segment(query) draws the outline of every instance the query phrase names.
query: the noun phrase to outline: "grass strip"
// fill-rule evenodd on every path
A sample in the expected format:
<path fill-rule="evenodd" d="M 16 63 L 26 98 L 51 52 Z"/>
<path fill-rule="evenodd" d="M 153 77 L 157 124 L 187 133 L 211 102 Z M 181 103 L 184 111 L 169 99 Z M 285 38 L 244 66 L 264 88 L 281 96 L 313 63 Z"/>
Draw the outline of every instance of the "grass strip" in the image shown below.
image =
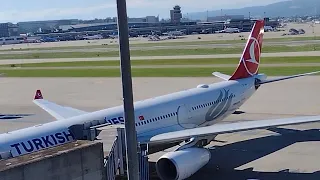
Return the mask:
<path fill-rule="evenodd" d="M 239 58 L 223 58 L 219 59 L 213 58 L 209 58 L 207 59 L 168 59 L 146 60 L 132 60 L 131 63 L 133 66 L 148 65 L 203 65 L 226 64 L 236 64 L 239 62 Z M 39 63 L 21 64 L 21 66 L 18 62 L 16 66 L 23 67 L 74 67 L 97 66 L 120 66 L 120 61 L 78 61 L 76 62 L 57 62 Z M 306 57 L 266 57 L 261 59 L 261 64 L 271 64 L 292 63 L 320 63 L 320 56 L 308 56 Z M 12 65 L 0 65 L 0 67 L 9 67 Z"/>
<path fill-rule="evenodd" d="M 243 49 L 242 47 L 234 47 L 230 48 L 203 48 L 181 49 L 167 49 L 145 50 L 133 50 L 130 52 L 131 56 L 160 56 L 183 55 L 200 55 L 223 54 L 233 54 L 242 53 Z M 70 52 L 48 53 L 40 53 L 18 54 L 0 54 L 0 59 L 39 59 L 62 58 L 80 58 L 103 57 L 114 57 L 119 55 L 119 51 L 110 51 L 106 52 Z M 316 45 L 293 46 L 264 46 L 262 52 L 265 53 L 288 52 L 296 52 L 309 51 L 320 50 L 320 44 L 314 44 Z"/>
<path fill-rule="evenodd" d="M 1 73 L 5 73 L 5 77 L 120 77 L 120 69 L 45 69 L 47 70 L 38 69 L 34 70 L 34 69 L 29 70 L 19 69 L 15 69 L 11 70 L 1 70 Z M 136 68 L 132 69 L 132 75 L 135 77 L 204 77 L 213 76 L 210 74 L 214 71 L 218 71 L 223 73 L 230 74 L 234 71 L 235 68 L 220 67 L 222 68 Z M 319 67 L 262 67 L 260 72 L 267 74 L 269 76 L 277 76 L 290 75 L 308 72 L 314 71 L 318 71 L 320 69 L 320 65 Z"/>

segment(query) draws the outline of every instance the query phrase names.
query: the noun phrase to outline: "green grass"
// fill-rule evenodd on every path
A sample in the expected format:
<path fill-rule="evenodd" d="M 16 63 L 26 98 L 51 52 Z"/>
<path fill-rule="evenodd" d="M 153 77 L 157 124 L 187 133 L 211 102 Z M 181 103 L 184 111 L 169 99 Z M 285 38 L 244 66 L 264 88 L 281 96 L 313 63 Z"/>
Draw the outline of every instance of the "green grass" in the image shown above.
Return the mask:
<path fill-rule="evenodd" d="M 17 69 L 13 70 L 2 70 L 1 73 L 5 73 L 5 76 L 10 77 L 119 77 L 120 73 L 119 69 L 70 69 L 66 70 L 62 69 L 42 70 L 43 69 L 35 70 L 30 70 Z M 211 76 L 212 71 L 219 71 L 223 73 L 230 74 L 234 71 L 234 68 L 135 68 L 131 70 L 134 77 L 206 77 Z M 270 76 L 287 75 L 316 71 L 320 69 L 320 65 L 319 67 L 267 67 L 261 68 L 261 72 L 262 72 Z"/>
<path fill-rule="evenodd" d="M 291 41 L 301 41 L 316 40 L 320 40 L 320 36 L 316 36 L 302 37 L 296 36 L 298 37 L 288 37 L 274 38 L 264 39 L 264 42 L 275 42 L 282 41 L 280 42 Z"/>
<path fill-rule="evenodd" d="M 182 55 L 200 55 L 223 54 L 229 54 L 242 53 L 243 49 L 242 47 L 236 47 L 232 48 L 207 48 L 185 49 L 168 49 L 146 50 L 132 50 L 130 54 L 133 56 L 159 56 Z M 119 56 L 119 51 L 111 51 L 109 52 L 72 52 L 50 53 L 43 53 L 21 54 L 0 54 L 0 59 L 38 59 L 59 58 L 80 58 L 103 57 L 114 57 Z M 320 44 L 315 45 L 293 46 L 263 46 L 263 53 L 282 52 L 313 51 L 315 47 L 315 49 L 320 49 Z"/>
<path fill-rule="evenodd" d="M 165 46 L 184 45 L 198 45 L 217 44 L 230 44 L 241 43 L 245 43 L 247 40 L 247 37 L 245 37 L 246 39 L 244 40 L 240 40 L 240 36 L 238 40 L 224 40 L 206 41 L 202 40 L 196 41 L 198 40 L 193 41 L 181 42 L 171 42 L 161 41 L 157 43 L 147 43 L 133 44 L 129 45 L 132 47 L 151 46 Z M 264 42 L 278 42 L 295 41 L 299 41 L 316 40 L 320 40 L 320 36 L 315 36 L 317 37 L 292 37 L 274 38 L 264 39 Z M 118 47 L 117 45 L 113 45 L 113 47 Z"/>
<path fill-rule="evenodd" d="M 217 59 L 210 58 L 206 59 L 170 59 L 160 60 L 162 59 L 154 60 L 132 60 L 131 63 L 132 66 L 151 65 L 202 65 L 225 64 L 236 64 L 239 62 L 239 58 L 225 58 Z M 22 67 L 74 67 L 97 66 L 120 66 L 120 61 L 79 61 L 77 62 L 59 62 L 53 63 L 55 62 L 43 63 L 35 63 L 16 65 Z M 271 64 L 292 63 L 320 63 L 320 57 L 316 56 L 316 57 L 309 56 L 305 57 L 266 57 L 261 59 L 261 64 Z M 10 67 L 10 65 L 0 65 L 0 67 Z"/>

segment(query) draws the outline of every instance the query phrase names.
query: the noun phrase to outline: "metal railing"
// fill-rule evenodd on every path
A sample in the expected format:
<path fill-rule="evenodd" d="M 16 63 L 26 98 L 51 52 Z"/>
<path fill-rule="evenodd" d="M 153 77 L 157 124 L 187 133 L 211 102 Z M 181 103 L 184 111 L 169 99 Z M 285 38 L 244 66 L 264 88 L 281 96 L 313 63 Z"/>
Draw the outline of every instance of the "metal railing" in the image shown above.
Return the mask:
<path fill-rule="evenodd" d="M 140 176 L 140 180 L 149 180 L 149 164 L 148 159 L 147 146 L 145 145 L 139 145 L 138 157 L 139 159 L 139 166 Z"/>
<path fill-rule="evenodd" d="M 104 164 L 106 172 L 106 179 L 109 180 L 115 180 L 116 176 L 119 175 L 125 175 L 126 164 L 125 159 L 126 161 L 125 144 L 125 135 L 124 128 L 117 128 L 117 136 L 108 155 L 105 159 Z M 149 180 L 149 166 L 147 152 L 147 146 L 145 145 L 138 145 L 138 149 L 139 149 L 138 153 L 139 161 L 140 180 Z"/>
<path fill-rule="evenodd" d="M 123 153 L 124 146 L 123 148 L 124 140 L 124 129 L 122 128 L 118 128 L 117 131 L 117 136 L 108 155 L 105 160 L 106 178 L 108 180 L 115 180 L 116 176 L 119 175 L 124 175 L 124 165 L 123 161 L 125 156 Z"/>

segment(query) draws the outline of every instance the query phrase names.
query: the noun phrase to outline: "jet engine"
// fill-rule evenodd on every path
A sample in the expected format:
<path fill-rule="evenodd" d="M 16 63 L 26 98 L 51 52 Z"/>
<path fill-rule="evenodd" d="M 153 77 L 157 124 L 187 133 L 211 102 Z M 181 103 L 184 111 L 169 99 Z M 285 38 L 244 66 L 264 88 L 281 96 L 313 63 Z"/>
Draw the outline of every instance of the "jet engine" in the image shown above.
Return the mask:
<path fill-rule="evenodd" d="M 176 151 L 167 153 L 160 157 L 156 163 L 156 167 L 157 173 L 162 180 L 180 180 L 188 178 L 209 162 L 211 155 L 209 151 L 209 150 L 202 148 L 195 148 L 191 147 L 193 148 L 189 148 Z"/>

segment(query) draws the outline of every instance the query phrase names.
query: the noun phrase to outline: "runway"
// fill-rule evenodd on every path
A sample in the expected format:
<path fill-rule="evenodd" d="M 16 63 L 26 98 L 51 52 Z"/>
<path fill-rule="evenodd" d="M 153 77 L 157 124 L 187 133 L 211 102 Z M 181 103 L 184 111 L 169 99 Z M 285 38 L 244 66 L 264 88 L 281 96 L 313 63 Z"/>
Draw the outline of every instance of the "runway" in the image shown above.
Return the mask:
<path fill-rule="evenodd" d="M 67 62 L 88 61 L 116 61 L 121 59 L 118 57 L 96 57 L 94 58 L 59 58 L 37 59 L 4 59 L 0 60 L 0 65 L 15 64 L 41 63 L 50 62 Z M 146 60 L 167 59 L 194 59 L 215 58 L 240 58 L 242 54 L 217 54 L 213 55 L 188 55 L 166 56 L 134 56 L 129 59 L 133 60 Z M 302 52 L 292 52 L 270 53 L 263 53 L 262 52 L 261 57 L 286 57 L 307 56 L 320 56 L 320 51 L 304 51 Z"/>
<path fill-rule="evenodd" d="M 258 130 L 220 135 L 216 139 L 223 142 L 213 142 L 210 147 L 215 146 L 211 151 L 212 159 L 205 167 L 189 179 L 212 179 L 225 180 L 244 179 L 301 180 L 319 180 L 319 173 L 320 123 L 313 123 L 304 125 L 288 126 L 284 128 L 307 130 L 311 130 L 302 132 L 296 131 L 284 134 L 285 130 L 280 130 L 284 135 L 280 136 L 273 132 L 265 130 Z M 51 121 L 54 119 L 41 109 L 31 102 L 36 89 L 42 89 L 44 98 L 62 105 L 69 106 L 87 111 L 91 111 L 122 104 L 121 78 L 118 78 L 0 78 L 1 93 L 0 102 L 1 113 L 29 113 L 34 115 L 23 119 L 15 120 L 1 120 L 0 133 Z M 257 92 L 241 109 L 246 113 L 239 115 L 233 115 L 226 119 L 226 122 L 277 118 L 320 114 L 320 97 L 318 93 L 320 89 L 320 77 L 311 76 L 264 85 Z M 189 78 L 133 78 L 134 100 L 141 100 L 194 87 L 203 83 L 213 83 L 221 80 L 213 77 L 203 78 Z M 165 152 L 161 152 L 150 156 L 151 167 L 160 155 Z M 151 169 L 152 178 L 155 171 Z"/>

